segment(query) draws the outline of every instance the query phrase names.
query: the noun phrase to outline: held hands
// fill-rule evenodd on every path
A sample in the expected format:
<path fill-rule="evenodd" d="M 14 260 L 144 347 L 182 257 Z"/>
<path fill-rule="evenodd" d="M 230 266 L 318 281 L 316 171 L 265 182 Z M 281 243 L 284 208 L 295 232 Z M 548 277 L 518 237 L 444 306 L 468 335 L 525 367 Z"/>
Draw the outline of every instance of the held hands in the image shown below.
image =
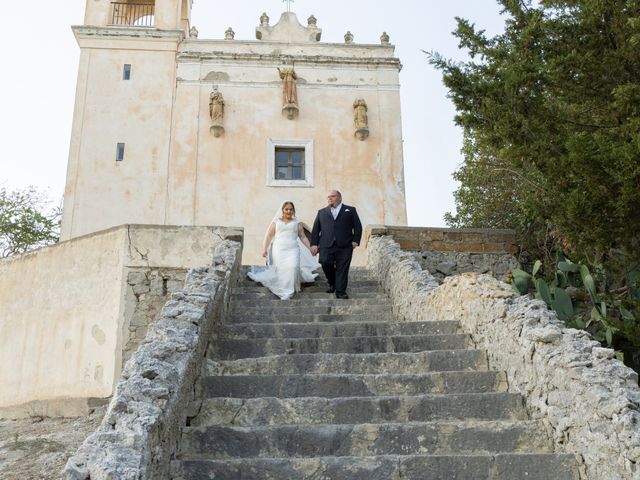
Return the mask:
<path fill-rule="evenodd" d="M 355 242 L 352 242 L 352 247 L 353 251 L 357 246 L 358 248 L 359 244 Z"/>
<path fill-rule="evenodd" d="M 314 245 L 310 247 L 311 254 L 314 256 L 316 256 L 318 252 L 318 247 Z"/>

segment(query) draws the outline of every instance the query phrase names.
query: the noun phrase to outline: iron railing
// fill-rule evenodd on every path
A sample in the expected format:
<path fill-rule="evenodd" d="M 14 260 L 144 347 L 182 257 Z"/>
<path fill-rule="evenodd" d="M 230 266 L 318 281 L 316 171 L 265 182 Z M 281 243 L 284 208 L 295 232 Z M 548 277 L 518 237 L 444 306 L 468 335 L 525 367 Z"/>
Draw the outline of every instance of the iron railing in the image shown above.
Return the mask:
<path fill-rule="evenodd" d="M 122 25 L 148 27 L 152 27 L 154 24 L 154 3 L 138 3 L 116 2 L 111 2 L 112 6 L 112 19 L 111 24 L 116 25 Z"/>

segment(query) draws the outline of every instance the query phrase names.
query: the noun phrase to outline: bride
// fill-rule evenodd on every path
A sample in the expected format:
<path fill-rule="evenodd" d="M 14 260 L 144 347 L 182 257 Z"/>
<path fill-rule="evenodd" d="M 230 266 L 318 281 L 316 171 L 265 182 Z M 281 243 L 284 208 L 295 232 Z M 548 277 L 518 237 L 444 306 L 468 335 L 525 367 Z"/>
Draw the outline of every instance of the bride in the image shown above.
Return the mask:
<path fill-rule="evenodd" d="M 301 291 L 301 283 L 313 283 L 317 274 L 312 272 L 321 266 L 311 253 L 309 240 L 305 237 L 303 225 L 295 218 L 295 205 L 290 201 L 285 201 L 268 228 L 264 238 L 262 256 L 267 258 L 267 268 L 253 268 L 248 274 L 249 278 L 263 285 L 276 295 L 283 300 L 290 299 L 294 293 Z"/>

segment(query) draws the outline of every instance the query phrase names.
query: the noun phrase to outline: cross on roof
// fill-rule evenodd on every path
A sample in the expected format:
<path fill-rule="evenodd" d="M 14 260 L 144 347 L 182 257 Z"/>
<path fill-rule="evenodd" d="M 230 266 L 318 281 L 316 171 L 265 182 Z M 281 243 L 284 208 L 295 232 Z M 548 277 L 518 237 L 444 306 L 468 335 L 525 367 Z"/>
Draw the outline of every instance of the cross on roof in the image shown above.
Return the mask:
<path fill-rule="evenodd" d="M 290 4 L 296 0 L 282 0 L 282 1 L 287 3 L 287 12 L 290 12 Z"/>

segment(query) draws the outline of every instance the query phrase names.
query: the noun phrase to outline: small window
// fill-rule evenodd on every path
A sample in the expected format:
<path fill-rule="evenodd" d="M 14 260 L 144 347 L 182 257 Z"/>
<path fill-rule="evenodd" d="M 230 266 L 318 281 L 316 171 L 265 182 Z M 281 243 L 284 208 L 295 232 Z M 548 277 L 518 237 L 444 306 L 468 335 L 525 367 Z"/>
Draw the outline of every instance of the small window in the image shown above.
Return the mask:
<path fill-rule="evenodd" d="M 124 64 L 123 71 L 123 80 L 130 80 L 131 76 L 131 64 Z"/>
<path fill-rule="evenodd" d="M 275 148 L 275 180 L 303 180 L 305 177 L 305 152 L 304 148 Z"/>
<path fill-rule="evenodd" d="M 276 139 L 268 138 L 266 155 L 267 165 L 266 185 L 276 187 L 313 187 L 314 183 L 313 175 L 314 171 L 314 155 L 313 140 L 309 139 Z"/>
<path fill-rule="evenodd" d="M 124 159 L 125 144 L 123 143 L 117 143 L 116 160 L 117 161 L 123 161 Z"/>

